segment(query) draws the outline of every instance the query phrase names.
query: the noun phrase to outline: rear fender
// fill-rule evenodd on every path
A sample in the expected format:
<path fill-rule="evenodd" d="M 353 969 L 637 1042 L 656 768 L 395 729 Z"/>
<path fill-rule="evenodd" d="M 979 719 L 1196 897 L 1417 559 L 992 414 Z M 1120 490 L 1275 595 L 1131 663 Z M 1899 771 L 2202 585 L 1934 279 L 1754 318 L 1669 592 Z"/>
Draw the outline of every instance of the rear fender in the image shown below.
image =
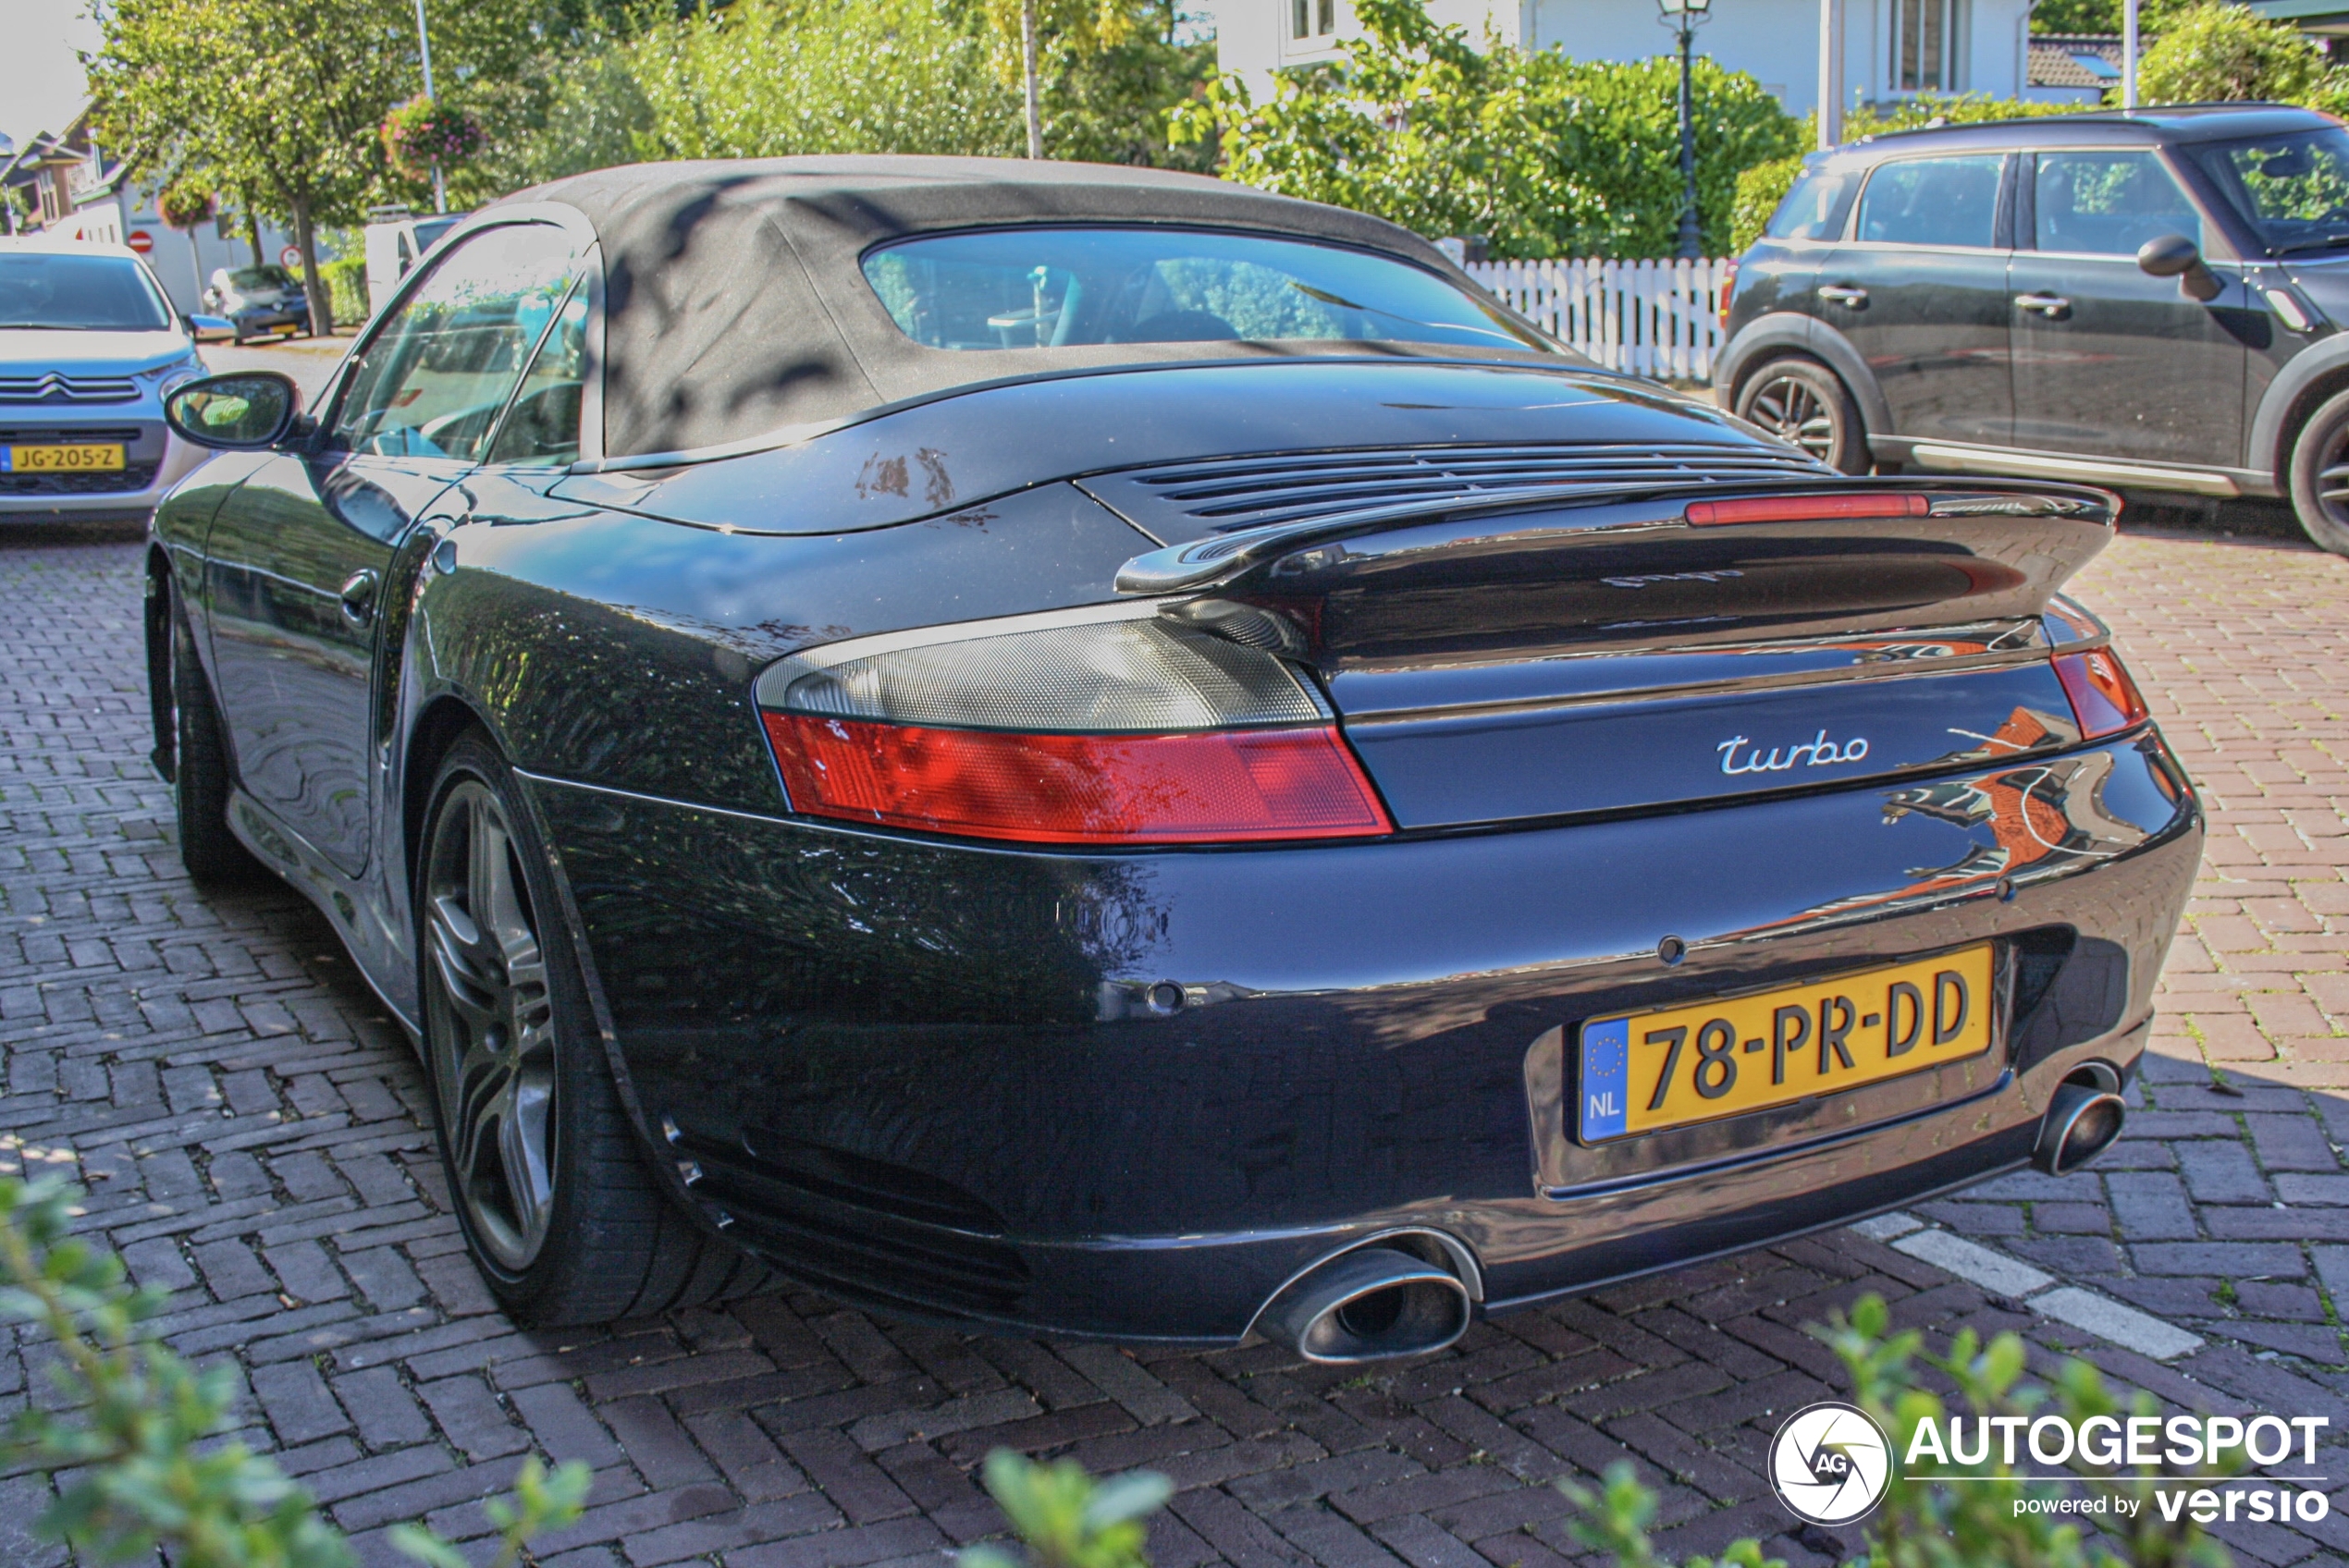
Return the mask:
<path fill-rule="evenodd" d="M 1883 392 L 1857 349 L 1835 328 L 1806 315 L 1783 312 L 1761 316 L 1740 330 L 1723 352 L 1714 379 L 1728 405 L 1733 405 L 1742 382 L 1766 361 L 1789 352 L 1808 357 L 1828 365 L 1851 392 L 1860 408 L 1864 427 L 1871 437 L 1893 435 L 1893 422 Z"/>
<path fill-rule="evenodd" d="M 2290 445 L 2308 412 L 2321 398 L 2349 382 L 2349 334 L 2336 334 L 2312 344 L 2282 367 L 2265 392 L 2253 417 L 2245 447 L 2244 467 L 2272 477 L 2280 493 L 2289 490 Z"/>

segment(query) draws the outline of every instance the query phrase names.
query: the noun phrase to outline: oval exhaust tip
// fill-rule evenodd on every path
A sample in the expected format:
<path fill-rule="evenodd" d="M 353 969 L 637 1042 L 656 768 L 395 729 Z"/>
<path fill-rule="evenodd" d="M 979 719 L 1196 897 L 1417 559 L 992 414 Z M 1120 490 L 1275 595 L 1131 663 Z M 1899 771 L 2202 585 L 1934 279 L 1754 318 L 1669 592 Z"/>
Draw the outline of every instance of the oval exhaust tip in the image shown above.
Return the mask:
<path fill-rule="evenodd" d="M 1291 1283 L 1260 1314 L 1256 1328 L 1313 1363 L 1345 1365 L 1426 1354 L 1448 1347 L 1465 1332 L 1472 1313 L 1468 1289 L 1453 1273 L 1393 1247 L 1368 1246 L 1333 1258 Z"/>
<path fill-rule="evenodd" d="M 2045 1173 L 2060 1176 L 2073 1172 L 2101 1153 L 2119 1137 L 2125 1117 L 2125 1105 L 2117 1092 L 2069 1082 L 2060 1086 L 2051 1100 L 2034 1153 L 2033 1163 Z"/>

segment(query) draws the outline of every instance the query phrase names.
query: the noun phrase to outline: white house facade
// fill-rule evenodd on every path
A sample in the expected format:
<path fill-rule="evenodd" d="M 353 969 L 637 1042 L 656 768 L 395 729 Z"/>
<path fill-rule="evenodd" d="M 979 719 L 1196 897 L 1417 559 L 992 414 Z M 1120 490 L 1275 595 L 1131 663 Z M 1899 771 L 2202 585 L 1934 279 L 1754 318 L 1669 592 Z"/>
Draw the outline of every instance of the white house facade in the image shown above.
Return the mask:
<path fill-rule="evenodd" d="M 2028 0 L 1844 0 L 1842 60 L 1845 104 L 1887 102 L 1925 92 L 1979 92 L 1999 97 L 2072 98 L 2083 94 L 2029 89 Z M 1578 59 L 1631 61 L 1670 52 L 1675 46 L 1654 0 L 1428 0 L 1433 18 L 1527 48 L 1556 48 Z M 1712 0 L 1711 18 L 1696 33 L 1697 49 L 1728 67 L 1751 73 L 1797 116 L 1816 107 L 1820 60 L 1821 0 Z M 1253 96 L 1268 96 L 1276 68 L 1338 57 L 1337 44 L 1361 31 L 1347 0 L 1214 0 L 1222 69 L 1243 76 Z"/>

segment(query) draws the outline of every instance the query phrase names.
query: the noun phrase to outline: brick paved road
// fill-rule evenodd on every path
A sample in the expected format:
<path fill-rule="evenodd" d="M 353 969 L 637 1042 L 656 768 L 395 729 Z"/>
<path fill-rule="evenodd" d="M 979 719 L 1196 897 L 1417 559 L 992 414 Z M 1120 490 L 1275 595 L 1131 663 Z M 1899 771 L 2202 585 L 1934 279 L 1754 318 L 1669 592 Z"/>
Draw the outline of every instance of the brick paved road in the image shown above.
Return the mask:
<path fill-rule="evenodd" d="M 943 1568 L 940 1551 L 998 1527 L 969 1472 L 993 1445 L 1074 1455 L 1099 1471 L 1153 1464 L 1184 1488 L 1153 1537 L 1161 1568 L 1550 1568 L 1572 1550 L 1551 1479 L 1630 1455 L 1666 1493 L 1666 1548 L 1683 1553 L 1789 1525 L 1755 1470 L 1772 1415 L 1828 1391 L 1834 1364 L 1798 1327 L 1867 1288 L 1891 1295 L 1903 1323 L 2023 1329 L 2041 1360 L 2079 1346 L 2118 1377 L 2191 1407 L 2326 1415 L 2349 1434 L 2349 1366 L 2334 1306 L 2349 1288 L 2349 974 L 2343 707 L 2349 695 L 2349 561 L 2211 532 L 2124 537 L 2081 585 L 2114 620 L 2214 809 L 2211 860 L 2165 987 L 2166 1020 L 2128 1142 L 2097 1171 L 2060 1182 L 2011 1178 L 1925 1216 L 2198 1330 L 2207 1342 L 2165 1366 L 1845 1231 L 1478 1328 L 1454 1353 L 1366 1378 L 1303 1369 L 1274 1349 L 1136 1357 L 1095 1346 L 984 1340 L 884 1323 L 802 1292 L 600 1331 L 522 1334 L 496 1315 L 467 1266 L 430 1155 L 419 1075 L 322 922 L 286 892 L 200 900 L 177 873 L 165 790 L 147 767 L 133 544 L 0 536 L 0 1169 L 68 1172 L 89 1188 L 89 1222 L 178 1300 L 169 1329 L 185 1352 L 241 1368 L 250 1442 L 275 1451 L 380 1562 L 388 1523 L 423 1516 L 451 1535 L 479 1536 L 478 1496 L 504 1488 L 523 1452 L 588 1460 L 597 1474 L 591 1513 L 545 1556 L 570 1568 L 720 1561 L 731 1568 Z M 2244 1525 L 2226 1532 L 2246 1562 L 2290 1563 L 2349 1549 L 2338 1514 L 2301 1533 Z M 61 1562 L 25 1536 L 40 1484 L 0 1478 L 0 1563 Z M 24 1357 L 0 1338 L 0 1404 L 23 1396 Z M 1768 1544 L 1800 1567 L 1826 1559 L 1784 1534 Z"/>

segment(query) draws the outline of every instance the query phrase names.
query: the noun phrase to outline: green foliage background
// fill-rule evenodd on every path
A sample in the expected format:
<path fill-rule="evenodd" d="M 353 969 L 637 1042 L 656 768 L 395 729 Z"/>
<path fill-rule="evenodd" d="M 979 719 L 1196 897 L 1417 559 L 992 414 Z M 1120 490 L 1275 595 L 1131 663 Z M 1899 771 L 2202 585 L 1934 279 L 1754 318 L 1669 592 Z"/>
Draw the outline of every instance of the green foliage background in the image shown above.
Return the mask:
<path fill-rule="evenodd" d="M 501 184 L 512 189 L 596 167 L 653 159 L 867 153 L 1015 156 L 1024 147 L 1018 85 L 1003 80 L 999 48 L 978 5 L 961 0 L 736 0 L 725 8 L 646 16 L 635 27 L 601 32 L 557 63 L 537 120 L 482 160 Z M 1177 43 L 1172 6 L 1149 0 L 1142 21 L 1122 43 L 1101 51 L 1052 46 L 1044 62 L 1045 146 L 1052 157 L 1205 168 L 1207 161 L 1198 151 L 1169 147 L 1164 111 L 1199 86 L 1211 67 L 1213 43 Z"/>
<path fill-rule="evenodd" d="M 1267 190 L 1374 213 L 1426 235 L 1484 235 L 1496 257 L 1670 255 L 1676 244 L 1682 188 L 1678 165 L 1677 61 L 1664 56 L 1628 64 L 1575 61 L 1555 52 L 1528 52 L 1489 39 L 1474 46 L 1462 28 L 1436 26 L 1418 0 L 1363 0 L 1355 7 L 1367 36 L 1347 45 L 1344 63 L 1280 75 L 1271 102 L 1256 104 L 1237 79 L 1226 77 L 1174 113 L 1176 141 L 1217 147 L 1225 176 Z M 1737 176 L 1745 167 L 1800 151 L 1802 129 L 1752 77 L 1700 57 L 1693 71 L 1699 206 L 1705 254 L 1728 243 Z"/>

